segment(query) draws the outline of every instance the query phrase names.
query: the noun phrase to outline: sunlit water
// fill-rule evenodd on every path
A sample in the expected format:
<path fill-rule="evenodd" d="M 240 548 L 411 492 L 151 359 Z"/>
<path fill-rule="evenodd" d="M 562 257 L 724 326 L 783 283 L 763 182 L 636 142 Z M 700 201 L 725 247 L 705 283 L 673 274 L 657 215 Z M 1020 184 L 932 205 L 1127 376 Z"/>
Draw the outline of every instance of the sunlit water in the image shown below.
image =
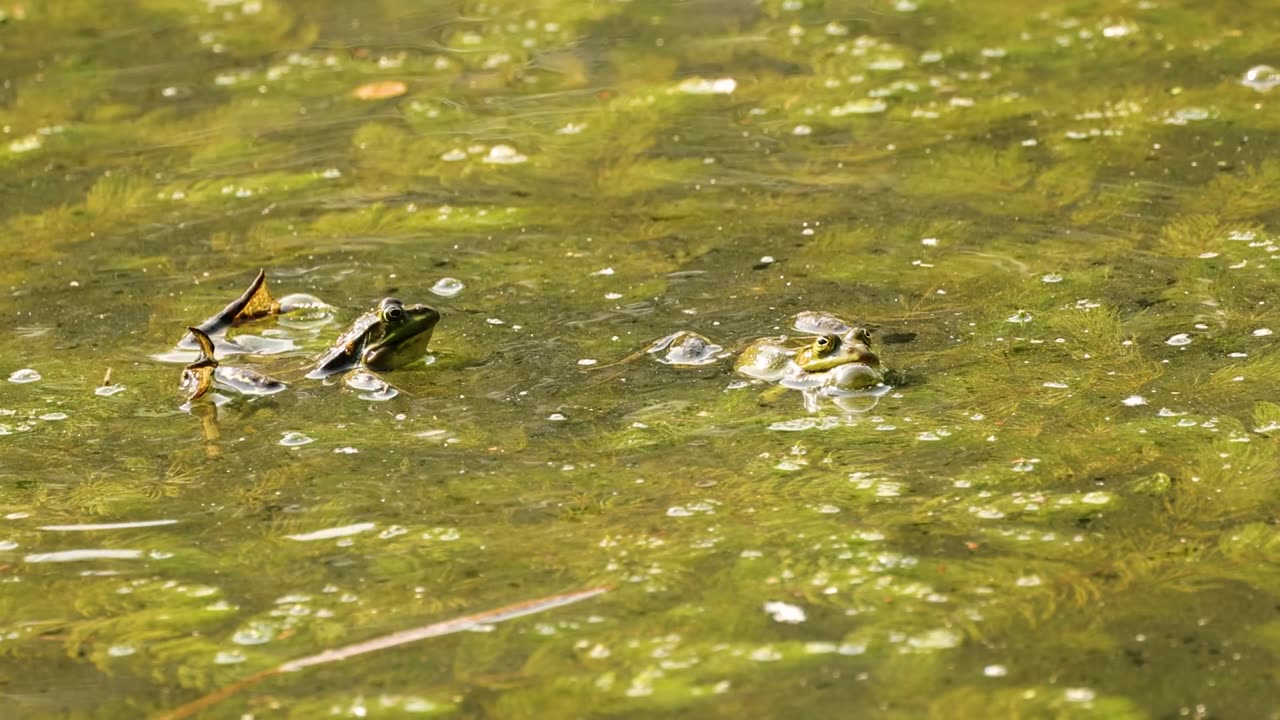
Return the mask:
<path fill-rule="evenodd" d="M 232 695 L 205 717 L 898 717 L 1247 718 L 1274 713 L 1280 456 L 1280 355 L 1276 349 L 1280 207 L 1275 13 L 1245 4 L 928 2 L 489 3 L 68 0 L 0 5 L 3 238 L 0 307 L 0 699 L 4 717 L 139 717 L 169 710 L 250 675 L 353 642 L 550 595 L 610 585 L 581 603 L 285 674 Z M 866 327 L 891 378 L 848 403 L 733 373 L 732 356 L 756 339 L 788 334 L 801 311 L 825 311 Z M 241 350 L 222 362 L 281 380 L 281 392 L 182 404 L 180 337 L 240 293 L 261 267 L 278 294 L 309 297 L 301 314 L 231 330 Z M 307 363 L 364 311 L 389 295 L 442 310 L 427 359 L 377 378 L 306 380 Z"/>

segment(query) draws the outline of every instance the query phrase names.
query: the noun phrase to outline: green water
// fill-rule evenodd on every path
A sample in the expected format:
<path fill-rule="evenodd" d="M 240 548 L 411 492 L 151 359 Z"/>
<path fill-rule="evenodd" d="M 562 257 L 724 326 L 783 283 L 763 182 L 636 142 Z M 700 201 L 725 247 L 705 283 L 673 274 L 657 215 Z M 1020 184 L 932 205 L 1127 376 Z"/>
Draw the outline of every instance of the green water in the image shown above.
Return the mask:
<path fill-rule="evenodd" d="M 916 1 L 481 2 L 222 0 L 0 2 L 0 481 L 0 715 L 6 718 L 133 718 L 157 715 L 284 662 L 400 630 L 559 593 L 609 585 L 604 595 L 536 615 L 269 678 L 204 711 L 208 718 L 452 717 L 1263 718 L 1280 711 L 1280 408 L 1279 291 L 1280 97 L 1252 67 L 1279 63 L 1280 20 L 1264 3 Z M 288 375 L 386 294 L 441 308 L 431 363 L 387 374 L 401 395 L 384 402 L 294 375 L 287 393 L 182 411 L 178 364 L 161 361 L 184 331 L 235 298 L 261 266 L 279 294 L 310 292 L 336 308 L 319 328 L 261 321 L 238 332 L 293 339 L 294 351 L 235 361 Z M 745 384 L 728 363 L 678 369 L 643 357 L 605 368 L 675 330 L 694 330 L 729 348 L 783 332 L 802 310 L 823 310 L 868 325 L 896 386 L 866 413 L 807 412 L 799 393 Z M 357 98 L 356 88 L 383 81 L 404 83 L 384 99 Z M 447 300 L 429 290 L 447 276 L 466 286 Z M 118 395 L 94 394 L 109 367 Z M 5 382 L 24 368 L 39 381 Z"/>

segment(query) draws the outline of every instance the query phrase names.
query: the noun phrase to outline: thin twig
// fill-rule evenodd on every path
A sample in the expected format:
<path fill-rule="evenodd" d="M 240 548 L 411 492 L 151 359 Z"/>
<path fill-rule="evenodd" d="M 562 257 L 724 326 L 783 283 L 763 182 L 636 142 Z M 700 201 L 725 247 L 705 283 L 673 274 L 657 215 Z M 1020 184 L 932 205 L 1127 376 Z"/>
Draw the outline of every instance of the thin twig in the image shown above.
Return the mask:
<path fill-rule="evenodd" d="M 610 590 L 608 585 L 580 591 L 540 598 L 398 632 L 298 659 L 247 677 L 157 717 L 156 720 L 184 720 L 272 676 L 300 670 L 304 668 L 343 660 L 370 652 L 394 647 L 423 639 L 455 633 L 483 625 L 492 624 L 557 608 L 594 597 Z"/>

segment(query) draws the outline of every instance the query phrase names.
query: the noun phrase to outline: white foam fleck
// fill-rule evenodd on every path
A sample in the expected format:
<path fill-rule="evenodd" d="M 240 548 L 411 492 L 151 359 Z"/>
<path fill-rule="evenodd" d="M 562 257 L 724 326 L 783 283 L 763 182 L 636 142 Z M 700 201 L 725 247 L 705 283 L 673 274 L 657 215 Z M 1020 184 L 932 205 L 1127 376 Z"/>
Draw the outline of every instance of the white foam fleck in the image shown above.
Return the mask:
<path fill-rule="evenodd" d="M 1024 310 L 1018 310 L 1016 313 L 1006 319 L 1010 323 L 1024 324 L 1032 321 L 1033 317 L 1032 315 Z"/>
<path fill-rule="evenodd" d="M 517 164 L 526 162 L 528 160 L 527 156 L 518 152 L 514 147 L 503 144 L 499 144 L 490 148 L 487 155 L 483 158 L 483 162 L 490 164 Z"/>
<path fill-rule="evenodd" d="M 1133 23 L 1122 22 L 1107 26 L 1102 29 L 1102 33 L 1103 37 L 1114 39 L 1124 37 L 1134 33 L 1138 31 L 1138 27 Z"/>
<path fill-rule="evenodd" d="M 337 538 L 349 536 L 375 529 L 376 525 L 372 522 L 363 522 L 349 525 L 323 529 L 307 533 L 287 535 L 288 539 L 304 542 Z"/>
<path fill-rule="evenodd" d="M 278 442 L 279 445 L 289 447 L 296 447 L 314 442 L 313 438 L 296 431 L 288 431 L 283 433 L 281 438 Z"/>
<path fill-rule="evenodd" d="M 158 519 L 160 520 L 139 521 L 112 523 L 80 524 L 52 525 L 39 526 L 39 530 L 58 532 L 78 532 L 101 531 L 155 527 L 176 524 L 178 520 L 168 519 Z"/>
<path fill-rule="evenodd" d="M 257 645 L 269 642 L 275 638 L 278 629 L 273 624 L 261 621 L 251 621 L 244 627 L 236 631 L 231 638 L 232 642 L 239 645 Z"/>
<path fill-rule="evenodd" d="M 86 560 L 113 559 L 139 559 L 143 557 L 143 552 L 139 550 L 121 549 L 117 550 L 103 549 L 78 549 L 45 553 L 28 554 L 24 559 L 28 563 L 63 562 L 70 562 Z"/>
<path fill-rule="evenodd" d="M 1268 328 L 1257 328 L 1252 333 L 1253 336 L 1258 337 L 1269 336 L 1274 332 Z"/>
<path fill-rule="evenodd" d="M 41 380 L 41 376 L 36 370 L 27 368 L 17 370 L 10 374 L 8 381 L 15 383 L 29 383 Z"/>
<path fill-rule="evenodd" d="M 732 94 L 736 89 L 736 80 L 729 78 L 712 79 L 696 78 L 690 78 L 681 82 L 677 87 L 678 91 L 686 94 L 701 95 L 724 94 Z"/>
<path fill-rule="evenodd" d="M 245 662 L 247 658 L 245 654 L 239 651 L 231 650 L 233 651 L 220 651 L 214 655 L 214 663 L 220 665 L 236 664 Z"/>
<path fill-rule="evenodd" d="M 14 153 L 20 153 L 27 152 L 38 149 L 42 146 L 42 138 L 37 134 L 32 134 L 13 141 L 9 145 L 9 150 Z"/>
<path fill-rule="evenodd" d="M 808 617 L 802 607 L 779 601 L 768 601 L 763 604 L 763 610 L 772 617 L 775 622 L 786 624 L 796 624 L 804 622 Z"/>
<path fill-rule="evenodd" d="M 907 644 L 913 648 L 925 650 L 942 649 L 948 649 L 958 646 L 963 639 L 960 633 L 945 629 L 936 629 L 907 639 Z"/>
<path fill-rule="evenodd" d="M 1006 666 L 997 664 L 984 666 L 983 673 L 985 677 L 1003 677 L 1007 675 L 1008 671 Z"/>
<path fill-rule="evenodd" d="M 103 397 L 109 397 L 123 392 L 127 389 L 124 385 L 118 384 L 113 384 L 96 387 L 93 394 Z"/>
<path fill-rule="evenodd" d="M 1165 342 L 1171 346 L 1183 346 L 1188 345 L 1193 341 L 1189 334 L 1183 333 L 1179 333 L 1168 338 Z"/>
<path fill-rule="evenodd" d="M 1280 85 L 1280 72 L 1268 65 L 1257 65 L 1247 70 L 1241 80 L 1240 84 L 1259 92 L 1266 92 Z"/>
<path fill-rule="evenodd" d="M 840 117 L 848 115 L 861 114 L 873 114 L 883 112 L 887 109 L 887 104 L 882 100 L 866 98 L 849 101 L 843 105 L 835 107 L 830 110 L 830 114 L 834 117 Z"/>
<path fill-rule="evenodd" d="M 782 659 L 782 654 L 771 646 L 766 646 L 753 650 L 749 655 L 750 659 L 761 662 L 774 662 Z"/>
<path fill-rule="evenodd" d="M 1096 697 L 1096 693 L 1092 689 L 1086 688 L 1068 688 L 1063 692 L 1064 699 L 1070 702 L 1081 703 L 1086 703 L 1090 702 Z"/>
<path fill-rule="evenodd" d="M 1138 395 L 1132 395 L 1121 401 L 1124 405 L 1132 407 L 1137 406 L 1146 405 L 1147 403 L 1146 399 Z"/>

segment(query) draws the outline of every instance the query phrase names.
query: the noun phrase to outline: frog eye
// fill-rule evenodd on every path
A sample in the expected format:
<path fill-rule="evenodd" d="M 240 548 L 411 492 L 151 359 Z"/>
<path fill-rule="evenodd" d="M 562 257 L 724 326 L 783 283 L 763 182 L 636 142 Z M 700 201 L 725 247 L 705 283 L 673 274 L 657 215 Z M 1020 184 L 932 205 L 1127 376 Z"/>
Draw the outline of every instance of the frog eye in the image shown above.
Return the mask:
<path fill-rule="evenodd" d="M 815 348 L 820 352 L 824 352 L 829 350 L 833 347 L 834 339 L 831 335 L 824 335 L 817 338 L 815 342 Z"/>
<path fill-rule="evenodd" d="M 398 322 L 404 319 L 405 313 L 403 307 L 398 304 L 389 304 L 383 308 L 383 320 L 389 322 Z"/>

